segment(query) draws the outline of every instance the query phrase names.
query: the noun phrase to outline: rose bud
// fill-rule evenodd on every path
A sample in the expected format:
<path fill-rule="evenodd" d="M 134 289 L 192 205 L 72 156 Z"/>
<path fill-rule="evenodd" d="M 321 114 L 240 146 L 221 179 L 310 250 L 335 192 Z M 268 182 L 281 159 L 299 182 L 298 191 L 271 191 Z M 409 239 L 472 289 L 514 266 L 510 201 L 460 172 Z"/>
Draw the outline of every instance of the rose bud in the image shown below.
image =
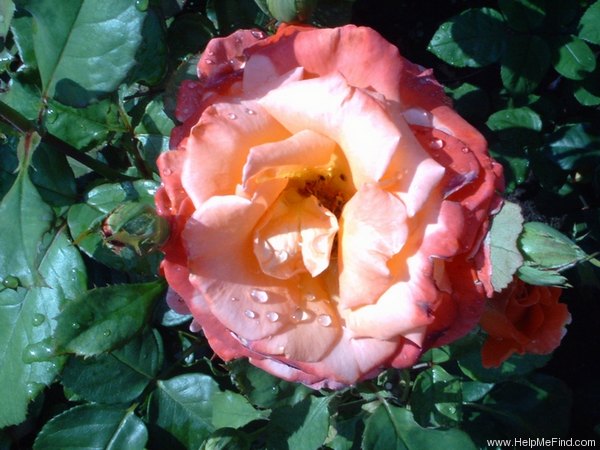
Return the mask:
<path fill-rule="evenodd" d="M 118 254 L 125 247 L 129 247 L 141 256 L 154 252 L 162 246 L 167 238 L 169 232 L 167 220 L 157 214 L 155 209 L 151 205 L 135 202 L 127 202 L 120 205 L 107 215 L 101 226 L 101 233 L 105 244 Z"/>
<path fill-rule="evenodd" d="M 558 302 L 562 289 L 555 287 L 529 285 L 516 277 L 513 282 L 505 289 L 493 297 L 487 304 L 481 319 L 481 326 L 487 332 L 488 336 L 482 348 L 482 362 L 484 367 L 497 367 L 515 353 L 521 354 L 549 354 L 557 348 L 566 332 L 565 326 L 570 323 L 571 317 L 565 305 Z"/>
<path fill-rule="evenodd" d="M 255 30 L 240 30 L 228 37 L 212 39 L 199 61 L 198 80 L 184 81 L 179 92 L 176 116 L 181 123 L 171 134 L 171 149 L 157 159 L 163 185 L 156 194 L 157 211 L 170 221 L 171 235 L 164 247 L 163 271 L 172 290 L 182 299 L 215 352 L 224 360 L 242 357 L 276 376 L 316 387 L 340 388 L 375 376 L 386 367 L 411 367 L 425 349 L 451 342 L 469 332 L 478 322 L 487 296 L 492 296 L 491 266 L 485 242 L 492 216 L 501 207 L 502 167 L 490 158 L 484 137 L 457 115 L 431 71 L 407 61 L 373 29 L 351 26 L 329 29 L 282 25 L 273 37 Z"/>

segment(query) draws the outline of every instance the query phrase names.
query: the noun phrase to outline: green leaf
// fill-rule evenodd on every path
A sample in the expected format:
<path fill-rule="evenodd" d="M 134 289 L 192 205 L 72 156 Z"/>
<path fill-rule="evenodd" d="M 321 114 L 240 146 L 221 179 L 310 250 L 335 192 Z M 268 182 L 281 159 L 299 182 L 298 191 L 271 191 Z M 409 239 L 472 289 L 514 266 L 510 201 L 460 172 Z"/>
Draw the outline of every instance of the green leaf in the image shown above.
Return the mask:
<path fill-rule="evenodd" d="M 202 51 L 206 46 L 210 39 L 214 37 L 215 33 L 214 28 L 206 16 L 199 14 L 188 14 L 177 15 L 167 30 L 167 40 L 169 48 L 170 57 L 178 60 L 182 60 L 189 55 L 194 55 Z"/>
<path fill-rule="evenodd" d="M 34 153 L 31 165 L 29 169 L 30 175 L 32 181 L 38 189 L 40 194 L 44 201 L 54 206 L 63 206 L 72 204 L 76 201 L 77 195 L 75 178 L 71 169 L 65 156 L 54 149 L 42 143 L 41 143 Z"/>
<path fill-rule="evenodd" d="M 520 279 L 529 284 L 546 286 L 569 287 L 567 278 L 562 275 L 557 271 L 554 270 L 541 268 L 530 263 L 526 262 L 523 266 L 520 267 L 517 273 Z"/>
<path fill-rule="evenodd" d="M 522 107 L 520 108 L 506 109 L 497 111 L 488 118 L 486 124 L 491 130 L 495 132 L 499 139 L 505 147 L 522 150 L 524 156 L 523 147 L 536 143 L 541 137 L 539 133 L 542 128 L 542 121 L 539 115 L 528 107 Z"/>
<path fill-rule="evenodd" d="M 112 102 L 107 100 L 92 104 L 84 108 L 73 108 L 51 100 L 48 104 L 45 123 L 46 127 L 50 133 L 78 149 L 87 149 L 101 144 L 107 140 L 112 133 L 127 131 L 119 120 L 117 106 Z"/>
<path fill-rule="evenodd" d="M 102 354 L 96 357 L 83 358 L 72 356 L 65 365 L 61 378 L 63 386 L 88 401 L 104 403 L 120 403 L 133 401 L 140 395 L 157 374 L 162 365 L 163 358 L 162 349 L 162 342 L 159 333 L 147 330 L 122 347 L 108 354 Z"/>
<path fill-rule="evenodd" d="M 519 95 L 527 94 L 533 92 L 537 87 L 546 74 L 551 63 L 550 50 L 545 41 L 537 35 L 527 36 L 514 35 L 509 37 L 507 47 L 501 59 L 501 77 L 503 84 L 511 93 Z"/>
<path fill-rule="evenodd" d="M 33 18 L 29 15 L 17 15 L 17 17 L 13 17 L 11 24 L 11 31 L 19 54 L 24 66 L 19 71 L 37 70 L 37 62 L 35 58 L 35 53 L 33 45 Z"/>
<path fill-rule="evenodd" d="M 588 76 L 596 68 L 596 58 L 594 53 L 584 41 L 574 36 L 562 36 L 555 38 L 554 42 L 555 50 L 552 58 L 552 62 L 557 72 L 567 78 L 574 80 L 581 80 Z"/>
<path fill-rule="evenodd" d="M 15 8 L 14 4 L 12 0 L 0 0 L 0 38 L 4 39 L 10 27 Z"/>
<path fill-rule="evenodd" d="M 491 259 L 493 269 L 492 274 L 492 283 L 494 290 L 498 292 L 505 288 L 512 281 L 514 273 L 523 264 L 523 259 L 517 247 L 517 240 L 522 230 L 523 219 L 520 208 L 516 203 L 505 202 L 500 212 L 494 217 L 489 235 Z"/>
<path fill-rule="evenodd" d="M 93 404 L 87 404 L 74 407 L 52 418 L 42 429 L 35 441 L 33 450 L 57 450 L 86 449 L 91 450 L 100 449 L 115 450 L 119 449 L 136 450 L 144 450 L 148 439 L 148 434 L 144 423 L 132 412 L 109 406 Z"/>
<path fill-rule="evenodd" d="M 268 411 L 261 411 L 257 410 L 250 404 L 246 398 L 239 394 L 229 391 L 216 393 L 213 398 L 213 404 L 212 423 L 217 428 L 222 428 L 226 427 L 235 428 L 239 428 L 254 420 L 265 419 L 268 417 Z"/>
<path fill-rule="evenodd" d="M 582 39 L 594 44 L 600 44 L 600 1 L 597 1 L 589 7 L 580 19 L 578 36 Z"/>
<path fill-rule="evenodd" d="M 250 437 L 246 434 L 238 430 L 230 428 L 221 428 L 213 432 L 205 442 L 201 445 L 200 450 L 249 450 L 251 443 Z"/>
<path fill-rule="evenodd" d="M 525 379 L 499 384 L 484 398 L 481 406 L 473 405 L 479 413 L 475 416 L 469 429 L 482 427 L 482 423 L 489 423 L 493 420 L 496 424 L 494 436 L 519 436 L 539 438 L 544 437 L 550 438 L 563 437 L 567 435 L 572 401 L 570 391 L 566 385 L 558 379 L 543 374 L 534 374 Z"/>
<path fill-rule="evenodd" d="M 577 100 L 580 103 L 585 106 L 595 106 L 600 105 L 600 65 L 597 65 L 594 72 L 581 81 L 574 83 L 574 95 Z"/>
<path fill-rule="evenodd" d="M 269 12 L 273 17 L 279 21 L 285 22 L 298 21 L 306 21 L 312 14 L 317 2 L 316 0 L 266 0 L 266 5 Z M 265 1 L 260 2 L 264 5 Z"/>
<path fill-rule="evenodd" d="M 486 91 L 470 83 L 464 83 L 453 89 L 447 88 L 446 93 L 452 98 L 455 110 L 463 117 L 472 123 L 484 121 L 488 117 L 489 113 L 490 104 L 488 95 Z"/>
<path fill-rule="evenodd" d="M 54 98 L 68 105 L 81 107 L 114 91 L 135 63 L 135 56 L 141 41 L 141 32 L 145 15 L 137 9 L 134 2 L 127 0 L 107 0 L 100 2 L 92 0 L 72 0 L 68 2 L 57 2 L 53 0 L 20 0 L 19 5 L 34 16 L 34 47 L 43 87 L 43 95 Z"/>
<path fill-rule="evenodd" d="M 587 258 L 587 254 L 577 245 L 566 236 L 555 229 L 541 222 L 526 222 L 523 228 L 523 232 L 519 239 L 519 247 L 527 260 L 531 261 L 544 268 L 555 269 L 560 271 L 571 267 Z"/>
<path fill-rule="evenodd" d="M 207 4 L 207 13 L 216 25 L 221 35 L 229 34 L 240 28 L 252 28 L 256 26 L 256 19 L 262 13 L 256 4 L 252 1 L 242 2 L 238 0 L 209 0 Z"/>
<path fill-rule="evenodd" d="M 214 430 L 212 423 L 212 400 L 218 389 L 216 382 L 209 375 L 193 374 L 179 376 L 163 381 L 158 381 L 157 390 L 152 393 L 148 410 L 148 421 L 160 428 L 151 430 L 157 434 L 151 438 L 156 446 L 162 448 L 197 448 Z"/>
<path fill-rule="evenodd" d="M 54 235 L 50 243 L 39 243 L 41 247 L 38 262 L 33 269 L 43 278 L 44 285 L 27 289 L 20 287 L 0 289 L 0 360 L 4 362 L 0 366 L 0 397 L 4 403 L 0 411 L 0 428 L 21 422 L 25 419 L 28 401 L 36 397 L 44 387 L 52 382 L 63 364 L 63 358 L 54 357 L 52 350 L 53 344 L 51 338 L 56 326 L 55 318 L 68 300 L 72 300 L 86 290 L 87 284 L 84 264 L 78 251 L 71 245 L 64 228 Z M 3 233 L 1 237 L 14 237 Z"/>
<path fill-rule="evenodd" d="M 309 396 L 302 401 L 292 406 L 287 406 L 273 410 L 267 434 L 267 447 L 274 450 L 281 449 L 287 449 L 308 450 L 320 448 L 327 437 L 330 421 L 329 407 L 330 397 L 323 397 Z"/>
<path fill-rule="evenodd" d="M 164 105 L 161 97 L 157 97 L 147 105 L 145 112 L 140 122 L 135 128 L 135 135 L 141 144 L 142 156 L 156 171 L 156 160 L 159 154 L 169 149 L 169 144 L 170 134 L 174 124 L 164 111 Z"/>
<path fill-rule="evenodd" d="M 150 7 L 146 11 L 142 29 L 142 40 L 135 57 L 136 65 L 128 78 L 136 82 L 140 82 L 147 85 L 156 85 L 161 81 L 166 72 L 167 66 L 167 57 L 166 32 L 161 14 L 159 9 L 154 7 Z"/>
<path fill-rule="evenodd" d="M 426 450 L 447 449 L 476 450 L 475 446 L 467 434 L 458 429 L 454 428 L 445 431 L 424 428 L 420 427 L 414 420 L 411 413 L 407 409 L 384 404 L 379 406 L 367 421 L 362 444 L 362 450 Z"/>
<path fill-rule="evenodd" d="M 264 408 L 271 408 L 288 405 L 294 405 L 303 400 L 313 391 L 309 388 L 299 383 L 292 383 L 279 379 L 256 367 L 247 362 L 247 360 L 239 359 L 231 362 L 228 366 L 232 379 L 242 394 L 246 396 L 252 404 Z"/>
<path fill-rule="evenodd" d="M 68 352 L 86 356 L 92 356 L 118 348 L 133 338 L 146 324 L 152 312 L 155 302 L 165 288 L 162 281 L 140 284 L 115 285 L 91 290 L 69 303 L 57 318 L 57 326 L 55 334 L 55 344 L 58 351 Z"/>
<path fill-rule="evenodd" d="M 158 187 L 158 183 L 148 180 L 137 180 L 139 181 L 105 184 L 98 186 L 88 192 L 85 197 L 85 203 L 73 205 L 70 209 L 67 218 L 70 231 L 81 250 L 96 260 L 112 268 L 149 275 L 155 275 L 161 257 L 160 253 L 156 252 L 146 256 L 141 256 L 128 247 L 123 248 L 118 255 L 104 243 L 100 228 L 102 222 L 108 214 L 124 202 L 137 202 L 147 205 L 154 205 L 154 195 Z"/>
<path fill-rule="evenodd" d="M 415 380 L 411 396 L 410 405 L 415 419 L 421 426 L 428 427 L 448 427 L 455 426 L 461 421 L 462 415 L 462 399 L 461 384 L 459 379 L 451 375 L 440 366 L 434 366 L 419 374 Z"/>
<path fill-rule="evenodd" d="M 541 25 L 545 18 L 547 8 L 545 0 L 499 0 L 499 6 L 507 21 L 510 27 L 519 31 L 529 31 L 537 29 Z"/>
<path fill-rule="evenodd" d="M 600 133 L 586 123 L 576 123 L 557 128 L 554 132 L 547 137 L 548 144 L 546 148 L 551 158 L 564 170 L 572 170 L 590 164 L 596 164 L 600 156 Z"/>
<path fill-rule="evenodd" d="M 459 67 L 482 67 L 497 62 L 502 52 L 506 38 L 506 31 L 502 15 L 496 10 L 489 8 L 474 8 L 465 11 L 439 27 L 429 43 L 428 50 L 447 63 Z"/>
<path fill-rule="evenodd" d="M 44 235 L 50 231 L 54 218 L 53 210 L 44 202 L 27 174 L 27 170 L 32 154 L 39 143 L 39 135 L 25 135 L 20 141 L 18 152 L 26 157 L 21 159 L 21 169 L 9 192 L 5 195 L 0 204 L 0 278 L 4 279 L 9 276 L 18 278 L 21 285 L 27 287 L 44 284 L 37 273 L 37 267 L 41 257 L 39 245 Z"/>

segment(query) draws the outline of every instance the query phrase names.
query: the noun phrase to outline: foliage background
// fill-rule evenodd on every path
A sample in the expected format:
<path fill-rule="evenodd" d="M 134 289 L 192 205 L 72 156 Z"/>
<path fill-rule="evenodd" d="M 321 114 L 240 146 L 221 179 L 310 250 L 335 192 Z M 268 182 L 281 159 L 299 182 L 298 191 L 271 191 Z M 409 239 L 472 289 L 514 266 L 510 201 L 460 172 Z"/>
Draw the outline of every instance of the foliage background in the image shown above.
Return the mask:
<path fill-rule="evenodd" d="M 514 357 L 497 370 L 482 370 L 479 355 L 483 335 L 478 330 L 454 345 L 429 352 L 414 370 L 385 372 L 377 379 L 340 392 L 317 392 L 278 380 L 240 360 L 226 366 L 214 358 L 201 336 L 188 332 L 189 318 L 169 312 L 164 305 L 165 284 L 156 275 L 161 227 L 151 214 L 152 196 L 157 186 L 155 157 L 167 148 L 177 83 L 193 74 L 194 56 L 212 38 L 245 26 L 273 30 L 272 12 L 280 18 L 314 2 L 230 0 L 110 0 L 102 1 L 0 0 L 1 72 L 0 117 L 0 399 L 0 448 L 62 449 L 76 444 L 83 448 L 259 448 L 288 449 L 487 448 L 485 438 L 568 437 L 599 439 L 600 409 L 598 318 L 600 314 L 598 267 L 568 258 L 543 274 L 573 285 L 562 295 L 574 318 L 567 335 L 553 357 Z M 410 60 L 432 68 L 460 113 L 487 136 L 491 150 L 506 169 L 509 197 L 522 206 L 526 220 L 543 221 L 561 230 L 590 255 L 598 250 L 600 175 L 600 63 L 600 2 L 525 0 L 422 2 L 411 1 L 320 0 L 310 21 L 326 27 L 350 23 L 375 27 Z M 106 235 L 105 224 L 126 232 L 124 248 Z M 132 209 L 142 221 L 130 221 Z M 541 269 L 529 260 L 531 270 Z"/>

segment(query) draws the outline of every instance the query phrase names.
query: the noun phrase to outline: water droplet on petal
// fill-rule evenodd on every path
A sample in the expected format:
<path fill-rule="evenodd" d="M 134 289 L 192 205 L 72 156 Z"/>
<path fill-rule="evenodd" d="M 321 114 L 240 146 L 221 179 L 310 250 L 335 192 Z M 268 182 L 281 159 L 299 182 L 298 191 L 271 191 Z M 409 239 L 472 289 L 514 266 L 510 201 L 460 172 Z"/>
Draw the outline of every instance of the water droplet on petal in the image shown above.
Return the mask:
<path fill-rule="evenodd" d="M 257 113 L 253 110 L 248 108 L 248 109 L 245 110 L 246 113 L 250 115 L 253 115 Z"/>
<path fill-rule="evenodd" d="M 37 313 L 33 315 L 32 321 L 32 325 L 35 327 L 39 326 L 43 324 L 46 318 L 45 315 Z"/>
<path fill-rule="evenodd" d="M 171 169 L 167 168 L 165 169 L 164 169 L 163 173 L 165 176 L 169 176 L 173 173 Z"/>
<path fill-rule="evenodd" d="M 252 319 L 256 318 L 256 313 L 253 311 L 248 309 L 244 311 L 244 315 L 249 318 Z"/>
<path fill-rule="evenodd" d="M 236 302 L 240 300 L 238 298 L 233 296 L 234 297 L 232 297 L 229 299 L 233 302 Z"/>
<path fill-rule="evenodd" d="M 228 119 L 233 120 L 237 119 L 237 115 L 233 113 L 228 113 L 230 114 L 227 114 Z"/>
<path fill-rule="evenodd" d="M 211 59 L 207 58 L 206 60 L 205 58 L 205 63 L 209 65 L 212 65 L 216 63 Z"/>
<path fill-rule="evenodd" d="M 276 259 L 279 263 L 283 263 L 288 260 L 289 255 L 287 251 L 283 250 L 276 250 L 274 253 L 274 255 Z"/>
<path fill-rule="evenodd" d="M 252 30 L 251 33 L 254 38 L 259 39 L 263 39 L 265 36 L 264 32 L 256 30 Z"/>
<path fill-rule="evenodd" d="M 443 148 L 445 144 L 443 140 L 441 139 L 435 139 L 431 141 L 429 145 L 431 149 L 436 150 L 442 149 Z"/>
<path fill-rule="evenodd" d="M 267 292 L 262 290 L 256 289 L 252 289 L 250 292 L 250 296 L 256 301 L 260 303 L 265 303 L 268 301 L 269 297 Z"/>
<path fill-rule="evenodd" d="M 317 323 L 319 323 L 319 325 L 326 327 L 330 326 L 332 323 L 332 319 L 330 315 L 326 314 L 322 314 L 317 317 Z"/>
<path fill-rule="evenodd" d="M 278 313 L 273 311 L 269 311 L 266 315 L 267 319 L 271 322 L 275 322 L 279 319 L 279 315 Z"/>
<path fill-rule="evenodd" d="M 214 56 L 215 54 L 216 53 L 212 50 L 210 50 L 206 53 L 210 56 Z"/>
<path fill-rule="evenodd" d="M 461 149 L 462 153 L 469 153 L 470 150 L 466 147 L 464 147 Z"/>
<path fill-rule="evenodd" d="M 304 310 L 300 308 L 297 308 L 291 315 L 291 317 L 292 321 L 297 322 L 301 322 L 306 320 L 309 318 L 309 314 Z"/>
<path fill-rule="evenodd" d="M 311 302 L 316 300 L 316 296 L 314 294 L 310 293 L 303 295 L 303 299 L 308 302 Z"/>

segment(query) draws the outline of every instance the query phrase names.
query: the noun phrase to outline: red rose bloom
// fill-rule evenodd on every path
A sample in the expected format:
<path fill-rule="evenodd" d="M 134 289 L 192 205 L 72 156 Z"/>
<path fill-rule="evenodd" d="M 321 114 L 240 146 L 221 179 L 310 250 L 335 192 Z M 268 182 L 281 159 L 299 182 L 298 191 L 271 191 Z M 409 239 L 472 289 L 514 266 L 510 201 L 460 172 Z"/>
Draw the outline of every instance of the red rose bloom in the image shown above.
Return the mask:
<path fill-rule="evenodd" d="M 177 118 L 183 123 L 172 133 L 172 151 L 162 154 L 158 162 L 163 186 L 157 194 L 158 212 L 171 222 L 171 237 L 163 249 L 165 256 L 162 268 L 171 287 L 170 304 L 189 310 L 216 353 L 225 360 L 247 356 L 252 363 L 280 377 L 314 386 L 342 387 L 373 376 L 386 367 L 408 367 L 416 361 L 424 349 L 449 342 L 465 334 L 478 323 L 486 295 L 491 295 L 491 268 L 484 242 L 491 216 L 500 208 L 501 167 L 489 157 L 484 137 L 457 115 L 432 73 L 402 58 L 396 49 L 372 29 L 349 26 L 335 29 L 283 26 L 271 38 L 258 31 L 241 30 L 228 37 L 211 40 L 200 61 L 197 80 L 184 82 L 178 95 Z"/>
<path fill-rule="evenodd" d="M 481 326 L 488 333 L 488 337 L 482 349 L 482 359 L 484 367 L 497 367 L 510 357 L 514 353 L 548 354 L 557 348 L 566 332 L 565 326 L 571 321 L 571 317 L 566 306 L 558 302 L 562 289 L 555 287 L 538 286 L 530 285 L 516 278 L 507 288 L 493 297 L 487 304 L 481 319 Z"/>

